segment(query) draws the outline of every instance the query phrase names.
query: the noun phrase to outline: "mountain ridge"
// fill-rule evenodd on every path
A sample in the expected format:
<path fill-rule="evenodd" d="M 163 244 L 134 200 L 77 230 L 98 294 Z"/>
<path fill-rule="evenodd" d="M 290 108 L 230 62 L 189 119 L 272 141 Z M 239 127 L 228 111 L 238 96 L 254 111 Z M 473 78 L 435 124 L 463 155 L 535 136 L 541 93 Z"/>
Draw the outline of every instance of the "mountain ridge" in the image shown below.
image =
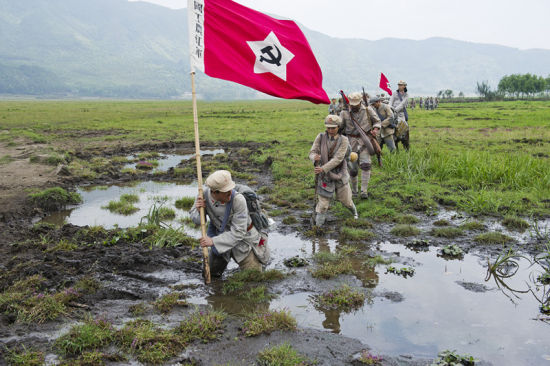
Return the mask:
<path fill-rule="evenodd" d="M 0 0 L 0 95 L 24 95 L 59 98 L 86 97 L 164 99 L 189 97 L 190 88 L 186 9 L 171 9 L 144 2 L 128 2 L 124 0 L 28 0 L 22 1 Z M 504 75 L 515 73 L 532 73 L 546 77 L 550 71 L 550 50 L 538 49 L 523 50 L 501 45 L 482 44 L 441 37 L 432 37 L 425 40 L 409 40 L 390 37 L 378 40 L 334 38 L 301 26 L 323 71 L 325 91 L 332 97 L 340 88 L 347 91 L 360 90 L 362 85 L 370 92 L 381 92 L 378 87 L 379 73 L 384 71 L 394 89 L 398 80 L 407 80 L 411 95 L 432 95 L 444 88 L 473 95 L 477 81 L 487 80 L 494 87 Z M 197 77 L 198 93 L 203 99 L 246 99 L 266 96 L 251 89 L 232 83 L 208 77 L 199 73 Z"/>

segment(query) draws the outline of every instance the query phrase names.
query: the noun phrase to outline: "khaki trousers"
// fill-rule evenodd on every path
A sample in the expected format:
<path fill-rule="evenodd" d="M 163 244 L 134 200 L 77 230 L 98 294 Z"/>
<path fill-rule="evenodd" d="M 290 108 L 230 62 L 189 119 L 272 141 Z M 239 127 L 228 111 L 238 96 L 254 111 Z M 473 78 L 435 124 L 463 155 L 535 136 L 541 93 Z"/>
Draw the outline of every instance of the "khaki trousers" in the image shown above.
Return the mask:
<path fill-rule="evenodd" d="M 349 183 L 341 185 L 337 184 L 335 190 L 336 200 L 342 203 L 346 207 L 353 210 L 354 204 L 352 198 L 352 192 Z M 331 198 L 323 197 L 325 196 L 318 195 L 318 201 L 315 212 L 320 213 L 326 213 L 328 210 L 330 204 Z"/>
<path fill-rule="evenodd" d="M 228 263 L 223 256 L 213 254 L 210 250 L 209 260 L 211 275 L 214 277 L 221 277 L 226 268 Z M 247 257 L 238 263 L 241 270 L 252 269 L 256 269 L 262 271 L 263 268 L 261 263 L 255 255 L 253 250 L 251 250 Z"/>

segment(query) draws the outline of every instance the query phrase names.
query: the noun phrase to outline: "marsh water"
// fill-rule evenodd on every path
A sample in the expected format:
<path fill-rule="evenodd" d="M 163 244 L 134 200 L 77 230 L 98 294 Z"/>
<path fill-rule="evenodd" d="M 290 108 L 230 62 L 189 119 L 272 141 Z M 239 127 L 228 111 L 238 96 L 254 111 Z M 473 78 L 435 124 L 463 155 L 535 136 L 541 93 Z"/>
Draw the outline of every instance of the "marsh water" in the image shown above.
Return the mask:
<path fill-rule="evenodd" d="M 538 297 L 547 289 L 535 287 L 534 281 L 541 268 L 531 265 L 527 259 L 518 258 L 519 270 L 510 278 L 501 279 L 487 276 L 487 256 L 466 253 L 461 259 L 442 258 L 436 245 L 418 252 L 403 245 L 385 241 L 351 244 L 366 255 L 379 255 L 391 259 L 396 267 L 414 267 L 414 276 L 405 278 L 385 271 L 387 266 L 364 267 L 359 256 L 352 258 L 356 275 L 342 275 L 335 279 L 326 281 L 313 278 L 308 270 L 315 264 L 311 257 L 318 251 L 336 252 L 339 246 L 350 244 L 331 239 L 306 239 L 297 233 L 279 232 L 276 227 L 269 237 L 273 260 L 269 266 L 291 273 L 286 279 L 272 286 L 271 291 L 277 296 L 263 307 L 274 309 L 288 308 L 301 327 L 320 329 L 358 339 L 371 347 L 374 353 L 432 358 L 440 351 L 449 349 L 500 365 L 550 365 L 550 324 L 540 317 Z M 197 184 L 160 183 L 149 181 L 129 186 L 112 186 L 99 189 L 78 189 L 84 200 L 81 205 L 48 217 L 45 221 L 60 224 L 64 222 L 76 225 L 102 225 L 107 228 L 136 226 L 154 203 L 162 201 L 165 206 L 172 206 L 177 198 L 196 196 Z M 147 274 L 177 284 L 192 285 L 195 289 L 189 301 L 196 304 L 208 304 L 231 313 L 241 314 L 248 304 L 222 294 L 220 280 L 208 287 L 202 284 L 202 280 L 181 272 L 165 270 Z M 346 283 L 365 292 L 368 300 L 359 310 L 347 313 L 334 310 L 328 311 L 316 308 L 312 296 L 339 285 Z M 118 199 L 124 193 L 138 194 L 140 201 L 136 205 L 140 210 L 131 216 L 115 215 L 103 208 L 109 201 Z M 287 269 L 283 263 L 284 259 L 297 255 L 309 259 L 310 267 Z M 181 225 L 179 220 L 188 213 L 177 209 L 177 217 L 171 224 Z M 184 228 L 191 236 L 198 237 L 197 229 Z M 439 214 L 442 218 L 451 217 L 453 212 Z M 233 262 L 228 269 L 236 269 Z"/>

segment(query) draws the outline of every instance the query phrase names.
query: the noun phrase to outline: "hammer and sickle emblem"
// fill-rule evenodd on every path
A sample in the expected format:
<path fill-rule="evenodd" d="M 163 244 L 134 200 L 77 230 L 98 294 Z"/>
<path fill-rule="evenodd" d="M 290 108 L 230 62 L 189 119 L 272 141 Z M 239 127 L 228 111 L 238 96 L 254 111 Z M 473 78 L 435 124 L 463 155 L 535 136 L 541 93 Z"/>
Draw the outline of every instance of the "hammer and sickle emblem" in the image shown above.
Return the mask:
<path fill-rule="evenodd" d="M 261 62 L 266 62 L 270 64 L 274 64 L 278 66 L 281 66 L 280 60 L 281 62 L 282 55 L 278 47 L 274 44 L 273 46 L 267 46 L 261 49 L 262 55 L 259 60 Z M 275 48 L 277 55 L 272 54 L 273 48 Z M 264 57 L 264 55 L 269 56 L 269 58 Z"/>

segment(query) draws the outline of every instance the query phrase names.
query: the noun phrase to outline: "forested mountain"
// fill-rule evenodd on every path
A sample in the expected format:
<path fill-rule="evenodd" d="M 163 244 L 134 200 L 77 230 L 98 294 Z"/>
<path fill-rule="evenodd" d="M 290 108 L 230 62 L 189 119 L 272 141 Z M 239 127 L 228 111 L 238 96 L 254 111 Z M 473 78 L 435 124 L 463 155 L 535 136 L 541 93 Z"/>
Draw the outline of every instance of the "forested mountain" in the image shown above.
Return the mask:
<path fill-rule="evenodd" d="M 46 97 L 178 98 L 188 96 L 190 92 L 186 10 L 174 10 L 147 3 L 115 0 L 0 0 L 0 95 L 30 95 Z M 407 80 L 412 95 L 433 94 L 442 89 L 451 89 L 469 94 L 474 92 L 476 81 L 487 80 L 495 87 L 502 76 L 514 73 L 530 73 L 546 76 L 550 73 L 550 50 L 521 50 L 501 46 L 470 43 L 441 38 L 433 38 L 421 41 L 386 39 L 376 41 L 334 38 L 303 28 L 323 70 L 325 90 L 332 96 L 338 89 L 357 90 L 364 85 L 368 91 L 377 91 L 379 72 L 384 72 L 394 87 L 399 79 Z M 198 75 L 198 92 L 204 99 L 240 99 L 259 97 L 255 91 L 227 82 Z"/>

